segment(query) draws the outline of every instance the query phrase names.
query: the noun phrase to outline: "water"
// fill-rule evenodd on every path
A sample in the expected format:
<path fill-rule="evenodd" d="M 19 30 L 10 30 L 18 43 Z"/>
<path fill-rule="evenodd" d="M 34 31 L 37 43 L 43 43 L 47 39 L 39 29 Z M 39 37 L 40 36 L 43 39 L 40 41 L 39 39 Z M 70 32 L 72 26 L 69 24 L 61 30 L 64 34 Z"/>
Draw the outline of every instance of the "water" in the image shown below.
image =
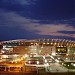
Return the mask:
<path fill-rule="evenodd" d="M 37 75 L 37 73 L 7 73 L 3 74 L 5 73 L 0 73 L 0 75 Z"/>

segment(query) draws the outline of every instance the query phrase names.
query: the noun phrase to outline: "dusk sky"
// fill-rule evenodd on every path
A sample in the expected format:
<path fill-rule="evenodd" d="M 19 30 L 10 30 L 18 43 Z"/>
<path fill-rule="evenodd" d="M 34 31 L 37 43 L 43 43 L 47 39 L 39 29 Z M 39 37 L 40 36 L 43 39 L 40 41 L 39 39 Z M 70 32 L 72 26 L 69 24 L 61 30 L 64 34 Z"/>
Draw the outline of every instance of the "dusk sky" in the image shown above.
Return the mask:
<path fill-rule="evenodd" d="M 23 39 L 27 39 L 44 38 L 49 38 L 64 39 L 68 39 L 75 40 L 75 0 L 0 0 L 0 40 L 6 40 Z"/>

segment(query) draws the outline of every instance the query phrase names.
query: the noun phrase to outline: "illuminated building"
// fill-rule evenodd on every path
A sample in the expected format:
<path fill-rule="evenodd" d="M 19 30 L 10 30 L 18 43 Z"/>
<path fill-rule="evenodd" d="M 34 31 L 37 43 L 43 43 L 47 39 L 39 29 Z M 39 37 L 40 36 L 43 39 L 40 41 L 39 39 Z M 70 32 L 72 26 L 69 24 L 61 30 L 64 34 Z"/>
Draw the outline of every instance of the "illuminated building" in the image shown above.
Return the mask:
<path fill-rule="evenodd" d="M 75 42 L 70 40 L 60 39 L 36 39 L 32 40 L 17 40 L 3 41 L 0 43 L 4 46 L 2 47 L 6 46 L 6 48 L 8 48 L 12 47 L 13 49 L 12 53 L 13 51 L 13 53 L 22 54 L 34 54 L 47 55 L 47 54 L 54 55 L 54 56 L 57 55 L 64 55 L 62 56 L 66 55 L 64 56 L 69 55 L 75 55 Z"/>

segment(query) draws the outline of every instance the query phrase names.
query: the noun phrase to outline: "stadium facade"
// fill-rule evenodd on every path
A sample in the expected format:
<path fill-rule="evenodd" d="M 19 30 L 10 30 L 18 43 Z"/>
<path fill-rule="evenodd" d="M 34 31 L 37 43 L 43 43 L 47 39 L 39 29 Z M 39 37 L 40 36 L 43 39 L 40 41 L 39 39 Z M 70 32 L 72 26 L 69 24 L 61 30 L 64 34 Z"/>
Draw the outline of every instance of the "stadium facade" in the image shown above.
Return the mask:
<path fill-rule="evenodd" d="M 70 40 L 60 39 L 35 39 L 33 40 L 16 40 L 4 41 L 0 42 L 0 59 L 2 59 L 5 64 L 10 62 L 10 63 L 14 64 L 15 63 L 17 64 L 18 62 L 20 63 L 21 61 L 21 67 L 19 63 L 19 67 L 18 65 L 11 65 L 9 67 L 9 72 L 10 70 L 11 72 L 11 67 L 13 68 L 12 70 L 15 71 L 14 69 L 14 66 L 15 68 L 16 66 L 15 70 L 17 67 L 18 66 L 18 68 L 17 70 L 21 71 L 22 67 L 23 67 L 22 62 L 25 64 L 23 61 L 23 60 L 26 61 L 24 58 L 27 57 L 34 57 L 39 56 L 40 59 L 42 55 L 42 59 L 40 60 L 44 60 L 45 66 L 47 63 L 47 67 L 49 62 L 50 65 L 53 63 L 51 62 L 56 63 L 52 66 L 56 66 L 55 64 L 59 64 L 57 62 L 64 62 L 62 61 L 67 62 L 75 62 L 75 42 Z M 6 71 L 7 66 L 6 68 L 6 66 L 2 66 L 0 68 L 5 67 L 4 71 Z M 48 59 L 46 62 L 47 57 L 46 59 L 46 55 L 48 58 Z M 66 65 L 63 63 L 62 63 L 62 65 Z M 28 63 L 30 64 L 30 60 Z M 9 59 L 9 62 L 6 62 L 8 61 Z M 61 68 L 65 69 L 62 67 L 61 67 Z M 30 68 L 29 65 L 28 67 Z M 6 61 L 4 61 L 5 59 Z M 51 66 L 49 67 L 51 68 Z M 25 69 L 26 71 L 26 68 Z"/>
<path fill-rule="evenodd" d="M 17 40 L 3 41 L 0 43 L 3 47 L 4 48 L 0 49 L 10 53 L 11 51 L 11 53 L 24 54 L 37 54 L 44 55 L 48 54 L 53 55 L 75 55 L 75 42 L 70 40 L 60 39 L 38 39 L 30 40 L 26 40 L 22 39 L 24 40 Z"/>

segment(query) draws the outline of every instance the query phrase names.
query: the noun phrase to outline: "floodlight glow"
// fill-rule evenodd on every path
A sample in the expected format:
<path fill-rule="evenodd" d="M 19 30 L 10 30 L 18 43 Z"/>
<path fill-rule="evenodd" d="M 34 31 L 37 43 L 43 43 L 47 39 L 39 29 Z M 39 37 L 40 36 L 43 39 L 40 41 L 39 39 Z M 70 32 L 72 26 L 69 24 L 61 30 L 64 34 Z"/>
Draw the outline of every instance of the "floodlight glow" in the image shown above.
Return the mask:
<path fill-rule="evenodd" d="M 56 46 L 56 43 L 55 44 Z"/>
<path fill-rule="evenodd" d="M 27 53 L 26 55 L 25 53 L 25 57 L 28 57 Z"/>
<path fill-rule="evenodd" d="M 63 62 L 62 65 L 64 64 Z"/>
<path fill-rule="evenodd" d="M 45 44 L 44 42 L 43 44 Z"/>
<path fill-rule="evenodd" d="M 42 57 L 45 59 L 45 56 Z"/>
<path fill-rule="evenodd" d="M 60 61 L 56 59 L 55 61 L 58 62 Z"/>
<path fill-rule="evenodd" d="M 0 51 L 3 53 L 5 53 L 5 51 Z"/>
<path fill-rule="evenodd" d="M 59 57 L 58 59 L 60 59 Z"/>
<path fill-rule="evenodd" d="M 75 66 L 75 64 L 72 65 Z"/>
<path fill-rule="evenodd" d="M 2 55 L 2 58 L 8 58 L 8 55 Z"/>
<path fill-rule="evenodd" d="M 44 46 L 40 47 L 43 48 L 43 47 Z"/>
<path fill-rule="evenodd" d="M 53 56 L 49 56 L 53 59 L 55 58 Z"/>
<path fill-rule="evenodd" d="M 32 42 L 31 44 L 33 44 Z"/>
<path fill-rule="evenodd" d="M 32 62 L 29 61 L 28 63 L 30 64 Z"/>
<path fill-rule="evenodd" d="M 37 64 L 39 64 L 39 61 L 37 61 Z"/>
<path fill-rule="evenodd" d="M 49 44 L 48 42 L 47 44 Z"/>
<path fill-rule="evenodd" d="M 68 64 L 68 66 L 69 66 L 69 65 Z"/>
<path fill-rule="evenodd" d="M 45 63 L 47 63 L 47 60 L 45 60 Z"/>
<path fill-rule="evenodd" d="M 45 64 L 48 66 L 49 66 L 49 63 Z"/>
<path fill-rule="evenodd" d="M 52 42 L 51 45 L 53 44 Z"/>
<path fill-rule="evenodd" d="M 17 62 L 16 61 L 16 63 L 17 63 Z"/>
<path fill-rule="evenodd" d="M 15 54 L 14 56 L 16 57 L 19 56 Z"/>
<path fill-rule="evenodd" d="M 68 59 L 67 57 L 66 59 Z"/>
<path fill-rule="evenodd" d="M 68 56 L 68 54 L 65 55 Z"/>

